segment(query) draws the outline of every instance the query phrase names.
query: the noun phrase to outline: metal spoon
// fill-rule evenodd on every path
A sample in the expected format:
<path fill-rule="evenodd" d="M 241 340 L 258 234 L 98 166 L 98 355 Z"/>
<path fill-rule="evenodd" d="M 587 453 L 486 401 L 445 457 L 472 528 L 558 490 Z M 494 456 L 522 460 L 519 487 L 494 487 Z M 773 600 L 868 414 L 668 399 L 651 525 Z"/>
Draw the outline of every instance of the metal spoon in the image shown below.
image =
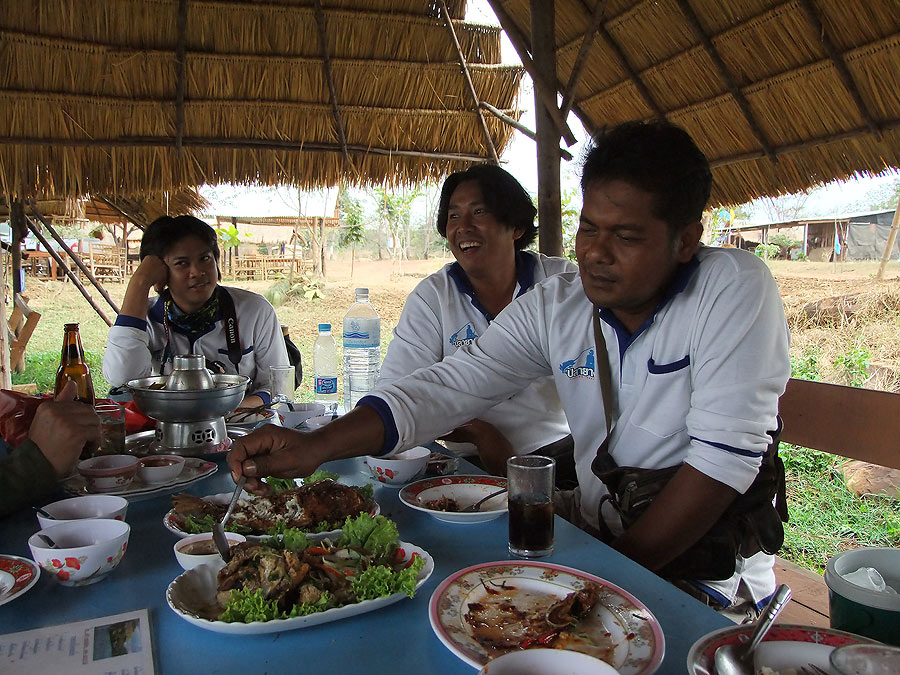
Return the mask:
<path fill-rule="evenodd" d="M 230 547 L 226 537 L 224 528 L 232 513 L 239 498 L 246 480 L 246 476 L 241 476 L 237 484 L 231 500 L 225 514 L 220 522 L 215 523 L 213 527 L 213 539 L 218 551 L 225 562 L 229 562 L 231 557 Z"/>
<path fill-rule="evenodd" d="M 751 675 L 755 672 L 753 661 L 753 652 L 772 626 L 775 620 L 791 597 L 791 590 L 786 584 L 780 584 L 776 590 L 763 612 L 757 620 L 755 630 L 749 642 L 745 645 L 725 645 L 718 648 L 715 653 L 714 659 L 716 675 Z"/>
<path fill-rule="evenodd" d="M 53 539 L 47 535 L 38 533 L 38 537 L 51 548 L 59 548 Z"/>
<path fill-rule="evenodd" d="M 33 507 L 36 512 L 45 518 L 55 520 L 57 518 L 48 512 L 43 509 L 39 507 Z"/>
<path fill-rule="evenodd" d="M 487 501 L 497 496 L 507 492 L 508 488 L 503 488 L 488 495 L 479 500 L 473 504 L 463 509 L 461 509 L 460 513 L 466 513 L 477 512 L 480 510 L 480 506 Z"/>

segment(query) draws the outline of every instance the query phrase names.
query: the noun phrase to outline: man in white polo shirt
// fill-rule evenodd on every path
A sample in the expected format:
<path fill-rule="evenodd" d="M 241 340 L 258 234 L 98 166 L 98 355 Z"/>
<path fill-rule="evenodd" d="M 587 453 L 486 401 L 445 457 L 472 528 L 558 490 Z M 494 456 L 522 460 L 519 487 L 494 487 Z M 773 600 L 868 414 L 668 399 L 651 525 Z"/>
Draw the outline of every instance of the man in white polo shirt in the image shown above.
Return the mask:
<path fill-rule="evenodd" d="M 603 524 L 613 532 L 612 546 L 650 569 L 661 572 L 682 555 L 690 555 L 755 480 L 777 424 L 777 405 L 789 376 L 789 335 L 777 286 L 763 261 L 741 250 L 702 248 L 700 219 L 711 189 L 711 175 L 707 160 L 684 131 L 665 122 L 621 124 L 596 140 L 585 161 L 582 179 L 583 207 L 576 245 L 580 273 L 555 275 L 514 301 L 471 346 L 364 399 L 354 411 L 312 436 L 273 427 L 238 440 L 228 459 L 233 475 L 247 474 L 249 489 L 265 490 L 256 477 L 306 475 L 326 460 L 387 451 L 428 441 L 470 417 L 486 401 L 502 401 L 536 378 L 552 373 L 574 438 L 580 515 L 587 525 L 602 529 L 598 513 L 607 490 L 590 468 L 602 446 L 616 465 L 650 469 L 677 468 L 640 517 L 624 531 L 615 510 L 603 504 Z M 680 584 L 720 608 L 744 600 L 757 607 L 774 591 L 773 556 L 759 552 L 735 557 L 734 572 L 725 578 L 680 580 Z M 611 432 L 607 428 L 598 358 L 609 364 Z M 597 316 L 607 354 L 598 354 L 594 331 Z"/>

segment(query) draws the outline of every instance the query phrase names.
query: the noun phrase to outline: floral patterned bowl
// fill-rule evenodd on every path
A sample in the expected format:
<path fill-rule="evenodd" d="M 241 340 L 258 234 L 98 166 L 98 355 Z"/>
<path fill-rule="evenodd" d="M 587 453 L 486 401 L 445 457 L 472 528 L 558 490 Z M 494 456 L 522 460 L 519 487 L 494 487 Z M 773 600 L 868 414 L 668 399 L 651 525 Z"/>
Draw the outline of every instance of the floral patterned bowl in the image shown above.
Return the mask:
<path fill-rule="evenodd" d="M 76 470 L 84 478 L 88 491 L 96 493 L 117 490 L 131 484 L 137 472 L 139 463 L 136 457 L 129 455 L 103 455 L 90 458 L 79 462 L 76 466 Z"/>
<path fill-rule="evenodd" d="M 365 461 L 373 478 L 384 484 L 399 487 L 419 478 L 425 473 L 431 451 L 421 445 L 407 450 L 387 456 L 366 456 Z"/>
<path fill-rule="evenodd" d="M 28 543 L 33 559 L 60 584 L 66 586 L 79 586 L 91 584 L 101 580 L 116 568 L 124 555 L 130 534 L 130 526 L 123 521 L 111 519 L 85 519 L 58 524 L 41 530 L 29 538 Z M 55 548 L 42 539 L 40 535 L 48 536 L 55 544 Z"/>

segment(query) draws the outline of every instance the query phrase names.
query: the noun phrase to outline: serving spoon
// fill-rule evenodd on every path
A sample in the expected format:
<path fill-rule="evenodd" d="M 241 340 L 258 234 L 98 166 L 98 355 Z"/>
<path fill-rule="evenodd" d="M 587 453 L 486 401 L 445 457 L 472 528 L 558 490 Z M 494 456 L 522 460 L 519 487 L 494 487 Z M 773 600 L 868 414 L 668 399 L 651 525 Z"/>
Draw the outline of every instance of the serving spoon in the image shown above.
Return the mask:
<path fill-rule="evenodd" d="M 791 596 L 791 590 L 786 584 L 780 584 L 757 621 L 755 630 L 748 644 L 724 645 L 717 649 L 714 656 L 715 670 L 718 675 L 753 675 L 755 671 L 753 661 L 753 652 L 768 632 L 777 617 L 788 602 Z"/>
<path fill-rule="evenodd" d="M 481 505 L 491 499 L 508 491 L 508 488 L 503 488 L 490 494 L 489 494 L 471 505 L 460 510 L 460 513 L 465 513 L 478 512 Z"/>
<path fill-rule="evenodd" d="M 38 507 L 33 507 L 36 512 L 45 518 L 53 520 L 56 520 L 57 518 L 42 508 Z"/>
<path fill-rule="evenodd" d="M 230 545 L 225 534 L 224 528 L 231 515 L 240 496 L 246 480 L 246 476 L 241 476 L 237 484 L 228 507 L 221 521 L 215 523 L 213 527 L 213 538 L 217 549 L 223 559 L 227 563 L 230 561 L 231 557 Z"/>

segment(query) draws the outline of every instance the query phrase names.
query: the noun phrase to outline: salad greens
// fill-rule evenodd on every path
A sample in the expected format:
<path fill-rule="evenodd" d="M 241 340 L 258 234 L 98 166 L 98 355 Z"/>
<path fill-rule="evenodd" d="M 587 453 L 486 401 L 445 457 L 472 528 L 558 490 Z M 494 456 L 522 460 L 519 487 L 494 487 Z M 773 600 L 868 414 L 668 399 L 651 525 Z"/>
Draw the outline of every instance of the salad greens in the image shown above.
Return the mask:
<path fill-rule="evenodd" d="M 211 515 L 206 515 L 201 517 L 187 516 L 182 527 L 184 531 L 190 534 L 211 533 L 217 520 Z M 225 525 L 225 530 L 241 534 L 246 534 L 251 532 L 251 528 L 231 521 Z"/>
<path fill-rule="evenodd" d="M 394 522 L 382 516 L 361 515 L 346 518 L 342 532 L 336 541 L 309 542 L 305 532 L 290 528 L 282 530 L 281 535 L 262 544 L 261 555 L 267 557 L 272 553 L 280 551 L 282 556 L 297 556 L 310 570 L 299 584 L 313 587 L 305 589 L 299 587 L 295 602 L 286 607 L 275 599 L 265 600 L 265 590 L 258 588 L 251 590 L 233 589 L 219 620 L 227 622 L 265 621 L 303 616 L 346 605 L 401 593 L 413 598 L 419 574 L 427 562 L 416 552 L 407 560 L 406 553 L 398 547 L 398 531 Z"/>

